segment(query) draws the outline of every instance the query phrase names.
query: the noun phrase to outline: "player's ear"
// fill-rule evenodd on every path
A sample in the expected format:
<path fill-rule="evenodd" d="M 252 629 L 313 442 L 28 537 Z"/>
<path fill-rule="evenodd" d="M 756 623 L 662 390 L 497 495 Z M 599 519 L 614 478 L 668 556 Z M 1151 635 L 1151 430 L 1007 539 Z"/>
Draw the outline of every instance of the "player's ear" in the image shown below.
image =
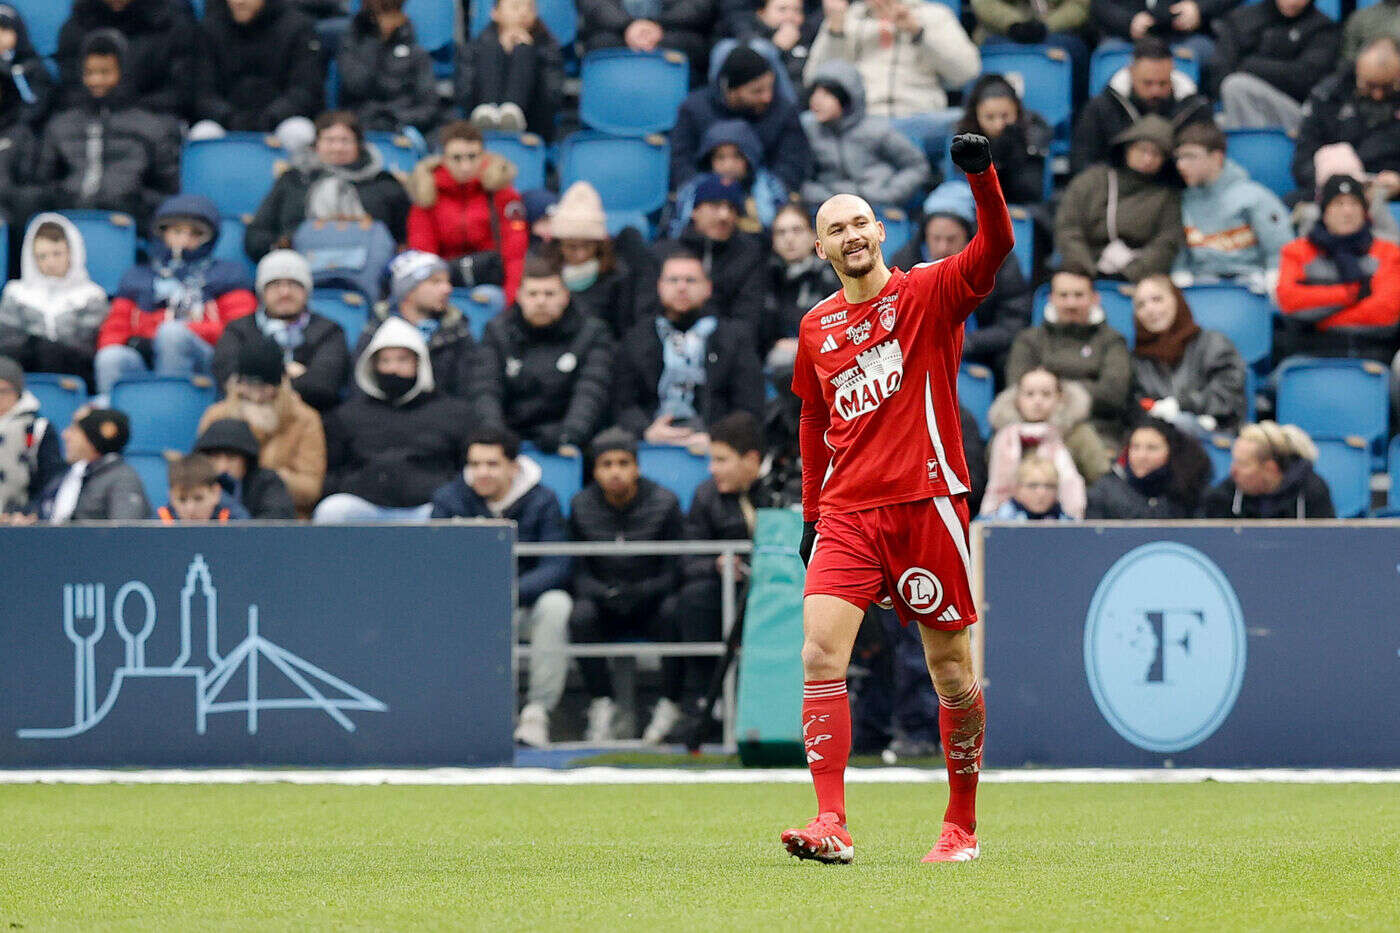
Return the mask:
<path fill-rule="evenodd" d="M 879 233 L 879 242 L 883 244 L 886 239 L 886 231 L 884 223 L 877 219 L 876 223 Z"/>
<path fill-rule="evenodd" d="M 826 262 L 828 259 L 823 246 L 821 240 L 817 239 L 815 243 L 815 251 L 818 258 Z"/>

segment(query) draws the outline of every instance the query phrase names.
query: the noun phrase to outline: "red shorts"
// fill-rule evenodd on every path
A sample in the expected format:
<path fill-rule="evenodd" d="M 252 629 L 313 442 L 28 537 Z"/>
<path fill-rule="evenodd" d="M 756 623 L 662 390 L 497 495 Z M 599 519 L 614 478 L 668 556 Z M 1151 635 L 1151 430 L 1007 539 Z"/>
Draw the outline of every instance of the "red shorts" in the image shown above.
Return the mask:
<path fill-rule="evenodd" d="M 821 515 L 816 527 L 817 537 L 806 576 L 805 595 L 823 594 L 838 597 L 864 610 L 872 603 L 890 596 L 899 619 L 906 625 L 913 621 L 936 630 L 958 631 L 977 621 L 972 591 L 966 496 L 933 498 L 884 506 L 853 513 Z"/>

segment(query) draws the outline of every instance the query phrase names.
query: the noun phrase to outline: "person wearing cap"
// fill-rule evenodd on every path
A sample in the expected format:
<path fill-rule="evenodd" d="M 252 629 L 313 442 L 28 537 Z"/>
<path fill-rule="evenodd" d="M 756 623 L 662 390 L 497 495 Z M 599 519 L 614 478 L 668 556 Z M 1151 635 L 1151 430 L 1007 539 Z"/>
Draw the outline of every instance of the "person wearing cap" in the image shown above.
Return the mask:
<path fill-rule="evenodd" d="M 696 189 L 702 180 L 712 174 L 741 187 L 745 198 L 738 217 L 738 229 L 746 233 L 761 234 L 772 226 L 778 210 L 790 200 L 789 191 L 780 179 L 764 164 L 761 144 L 749 124 L 742 120 L 723 120 L 711 125 L 702 136 L 696 167 L 699 172 L 677 190 L 669 211 L 670 218 L 663 214 L 660 227 L 672 238 L 678 237 L 689 223 L 695 202 Z"/>
<path fill-rule="evenodd" d="M 1400 322 L 1400 246 L 1373 236 L 1362 181 L 1345 175 L 1334 175 L 1326 180 L 1318 196 L 1321 218 L 1308 233 L 1284 246 L 1280 255 L 1276 300 L 1286 322 L 1284 331 L 1276 337 L 1275 348 L 1279 359 L 1293 354 L 1366 358 L 1389 364 L 1397 351 L 1397 326 Z"/>
<path fill-rule="evenodd" d="M 260 446 L 247 422 L 239 419 L 227 418 L 213 421 L 201 429 L 192 453 L 202 454 L 210 460 L 221 484 L 231 497 L 244 507 L 253 520 L 293 520 L 297 517 L 290 491 L 276 471 L 260 466 Z"/>
<path fill-rule="evenodd" d="M 129 420 L 122 411 L 84 406 L 75 413 L 72 421 L 62 432 L 63 449 L 69 468 L 49 482 L 41 497 L 35 518 L 47 524 L 62 524 L 72 521 L 120 521 L 143 520 L 152 517 L 152 510 L 139 475 L 121 456 L 130 438 Z"/>
<path fill-rule="evenodd" d="M 247 344 L 269 338 L 282 350 L 286 374 L 291 378 L 291 388 L 312 408 L 324 413 L 337 404 L 348 377 L 350 365 L 346 336 L 339 324 L 309 309 L 308 304 L 313 282 L 310 267 L 304 257 L 292 250 L 274 250 L 259 262 L 256 274 L 258 305 L 254 313 L 233 321 L 226 328 L 214 351 L 212 370 L 217 383 L 223 388 L 234 373 L 241 349 Z"/>
<path fill-rule="evenodd" d="M 56 57 L 62 86 L 68 91 L 81 88 L 84 80 L 84 57 L 86 41 L 94 31 L 107 30 L 119 35 L 128 49 L 129 81 L 136 104 L 148 111 L 183 118 L 187 117 L 193 94 L 199 39 L 189 3 L 178 0 L 74 0 L 71 14 L 59 31 Z"/>
<path fill-rule="evenodd" d="M 647 554 L 580 557 L 573 562 L 574 603 L 569 625 L 571 643 L 579 644 L 644 639 L 665 642 L 676 641 L 675 598 L 681 579 L 678 557 Z M 568 521 L 570 541 L 679 541 L 685 537 L 683 517 L 676 494 L 639 474 L 637 436 L 620 428 L 609 428 L 593 438 L 589 449 L 593 463 L 591 482 L 572 499 Z M 619 737 L 612 681 L 606 658 L 578 658 L 578 665 L 590 703 L 587 720 L 586 741 L 599 742 Z M 662 703 L 657 704 L 663 718 L 679 707 L 683 683 L 680 659 L 662 658 Z"/>
<path fill-rule="evenodd" d="M 435 254 L 411 250 L 396 255 L 388 267 L 389 293 L 387 301 L 377 304 L 373 311 L 372 327 L 362 333 L 353 355 L 357 358 L 371 340 L 377 327 L 390 317 L 398 317 L 418 328 L 428 345 L 435 382 L 439 391 L 455 397 L 466 397 L 475 367 L 477 345 L 467 321 L 461 311 L 450 303 L 452 288 L 448 264 Z"/>
<path fill-rule="evenodd" d="M 217 344 L 228 323 L 252 313 L 257 303 L 242 265 L 212 256 L 219 238 L 219 209 L 205 196 L 183 194 L 165 200 L 155 214 L 154 227 L 157 235 L 149 250 L 149 261 L 129 269 L 123 276 L 99 333 L 95 367 L 98 391 L 106 395 L 118 378 L 151 370 L 164 376 L 209 372 Z"/>
<path fill-rule="evenodd" d="M 586 52 L 604 48 L 626 48 L 636 52 L 652 52 L 660 50 L 678 50 L 688 58 L 693 74 L 702 74 L 709 52 L 711 35 L 716 19 L 715 6 L 707 0 L 647 0 L 639 4 L 631 0 L 580 0 L 578 7 L 580 18 L 579 38 Z"/>
<path fill-rule="evenodd" d="M 29 511 L 49 481 L 64 468 L 58 437 L 49 421 L 40 415 L 38 398 L 25 389 L 23 370 L 13 359 L 0 355 L 0 523 L 9 520 L 4 516 Z"/>
<path fill-rule="evenodd" d="M 671 188 L 677 188 L 697 173 L 696 166 L 705 132 L 716 122 L 739 119 L 748 123 L 762 146 L 762 163 L 778 177 L 788 191 L 798 191 L 810 173 L 812 161 L 810 148 L 801 126 L 797 104 L 774 96 L 775 76 L 769 61 L 748 46 L 740 45 L 732 50 L 720 68 L 713 85 L 698 88 L 690 93 L 681 104 L 671 136 Z"/>
<path fill-rule="evenodd" d="M 606 323 L 615 338 L 622 337 L 635 319 L 636 290 L 634 267 L 621 253 L 628 247 L 644 250 L 649 248 L 633 227 L 624 228 L 616 239 L 609 235 L 602 201 L 595 188 L 586 181 L 577 181 L 569 187 L 551 211 L 549 221 L 552 244 L 556 246 L 561 262 L 561 276 L 575 308 Z"/>

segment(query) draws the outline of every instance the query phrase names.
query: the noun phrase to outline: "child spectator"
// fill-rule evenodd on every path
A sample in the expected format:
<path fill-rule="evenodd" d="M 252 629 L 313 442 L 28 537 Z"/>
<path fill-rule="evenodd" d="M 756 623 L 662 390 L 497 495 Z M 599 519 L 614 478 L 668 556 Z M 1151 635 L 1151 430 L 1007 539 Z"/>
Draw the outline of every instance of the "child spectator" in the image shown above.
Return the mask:
<path fill-rule="evenodd" d="M 765 308 L 760 323 L 759 347 L 769 374 L 784 369 L 790 374 L 796 356 L 798 325 L 808 310 L 841 287 L 839 280 L 829 264 L 815 254 L 816 236 L 810 221 L 811 213 L 803 203 L 790 203 L 780 210 L 772 226 L 772 252 L 769 258 Z"/>
<path fill-rule="evenodd" d="M 968 94 L 962 117 L 954 129 L 958 133 L 973 133 L 986 136 L 991 143 L 993 163 L 996 167 L 1007 201 L 1014 204 L 1036 205 L 1043 200 L 1046 163 L 1052 130 L 1041 116 L 1026 109 L 1012 85 L 1001 75 L 987 74 L 979 77 Z"/>
<path fill-rule="evenodd" d="M 474 373 L 477 345 L 465 316 L 450 303 L 452 287 L 447 263 L 432 253 L 408 250 L 396 256 L 388 266 L 389 300 L 375 306 L 373 324 L 361 334 L 354 356 L 358 357 L 373 337 L 377 327 L 391 316 L 400 318 L 417 327 L 427 343 L 437 390 L 447 395 L 465 398 Z"/>
<path fill-rule="evenodd" d="M 0 522 L 8 521 L 11 514 L 28 512 L 37 504 L 46 485 L 64 469 L 57 433 L 48 420 L 40 415 L 38 399 L 25 389 L 23 371 L 17 362 L 0 355 Z"/>
<path fill-rule="evenodd" d="M 717 177 L 727 184 L 739 185 L 743 193 L 742 203 L 737 212 L 737 230 L 748 233 L 761 233 L 772 225 L 778 209 L 788 201 L 788 192 L 783 182 L 763 165 L 761 144 L 749 124 L 742 120 L 724 120 L 713 124 L 705 131 L 699 147 L 696 168 L 699 172 L 676 190 L 669 222 L 661 223 L 670 238 L 679 238 L 691 219 L 699 186 L 705 178 Z"/>
<path fill-rule="evenodd" d="M 38 127 L 47 115 L 54 96 L 54 81 L 47 67 L 33 45 L 23 18 L 13 5 L 0 2 L 0 105 L 8 117 L 12 106 L 19 120 L 32 127 Z"/>
<path fill-rule="evenodd" d="M 1215 84 L 1215 95 L 1223 104 L 1222 123 L 1227 129 L 1282 126 L 1291 135 L 1296 133 L 1302 118 L 1303 105 L 1318 78 L 1336 69 L 1340 39 L 1340 26 L 1317 8 L 1314 0 L 1268 0 L 1239 6 L 1218 21 L 1215 56 L 1208 68 Z"/>
<path fill-rule="evenodd" d="M 323 108 L 324 75 L 321 44 L 313 21 L 287 0 L 208 0 L 199 28 L 200 40 L 195 98 L 195 119 L 208 124 L 190 131 L 200 139 L 227 131 L 273 132 L 285 121 L 294 119 L 304 126 Z"/>
<path fill-rule="evenodd" d="M 496 0 L 491 15 L 492 22 L 484 31 L 461 46 L 457 64 L 457 101 L 472 123 L 484 130 L 515 132 L 530 131 L 548 141 L 554 138 L 555 118 L 563 99 L 563 60 L 559 45 L 539 18 L 535 0 Z"/>
<path fill-rule="evenodd" d="M 1132 430 L 1124 457 L 1090 488 L 1085 518 L 1091 520 L 1126 520 L 1181 519 L 1193 517 L 1209 482 L 1211 469 L 1209 460 L 1198 441 L 1160 420 L 1150 419 Z"/>
<path fill-rule="evenodd" d="M 126 271 L 99 334 L 95 366 L 98 390 L 105 395 L 122 376 L 148 371 L 177 375 L 209 372 L 217 345 L 227 323 L 252 313 L 257 303 L 242 265 L 212 256 L 219 236 L 219 215 L 214 203 L 201 195 L 178 195 L 163 202 L 155 216 L 156 241 L 150 246 L 150 261 Z"/>
<path fill-rule="evenodd" d="M 339 105 L 355 112 L 366 131 L 395 131 L 411 126 L 425 133 L 436 127 L 440 114 L 431 57 L 417 41 L 413 25 L 403 10 L 405 0 L 366 0 L 342 39 L 336 60 L 339 83 Z"/>
<path fill-rule="evenodd" d="M 89 41 L 97 31 L 117 35 L 130 56 L 124 55 L 134 106 L 176 118 L 188 117 L 192 99 L 198 46 L 197 30 L 187 0 L 74 0 L 71 14 L 59 32 L 56 58 L 63 86 L 73 102 L 82 100 Z"/>
<path fill-rule="evenodd" d="M 107 295 L 88 277 L 84 239 L 72 222 L 58 213 L 44 213 L 33 218 L 26 230 L 20 258 L 21 277 L 7 283 L 0 298 L 0 354 L 16 361 L 27 371 L 73 374 L 91 381 L 98 329 L 107 313 Z"/>
<path fill-rule="evenodd" d="M 1245 416 L 1245 364 L 1228 336 L 1215 330 L 1203 330 L 1194 320 L 1185 296 L 1168 276 L 1154 275 L 1142 280 L 1134 291 L 1135 344 L 1132 352 L 1133 394 L 1139 406 L 1153 417 L 1166 421 L 1189 433 L 1210 433 L 1218 430 L 1233 431 Z"/>
<path fill-rule="evenodd" d="M 72 422 L 62 432 L 62 446 L 69 468 L 49 482 L 39 503 L 37 519 L 47 524 L 62 524 L 72 521 L 124 521 L 148 519 L 152 514 L 140 477 L 121 455 L 131 436 L 128 417 L 121 411 L 84 406 L 75 413 Z"/>
<path fill-rule="evenodd" d="M 619 247 L 624 239 L 639 238 L 632 228 L 625 228 L 616 241 L 607 232 L 606 216 L 598 193 L 586 180 L 571 184 L 549 214 L 551 237 L 562 260 L 561 275 L 570 293 L 572 304 L 587 315 L 604 322 L 615 337 L 623 336 L 631 326 L 635 317 L 636 291 L 633 266 L 621 255 Z"/>
<path fill-rule="evenodd" d="M 980 515 L 991 516 L 1016 493 L 1021 462 L 1034 455 L 1058 471 L 1054 498 L 1071 518 L 1082 518 L 1085 501 L 1085 475 L 1096 479 L 1108 469 L 1108 455 L 1088 421 L 1089 397 L 1079 383 L 1061 381 L 1055 374 L 1041 367 L 1026 372 L 1015 386 L 1000 393 L 988 415 L 997 430 L 988 447 L 988 480 Z"/>
<path fill-rule="evenodd" d="M 624 47 L 638 53 L 672 49 L 685 54 L 690 62 L 693 75 L 703 75 L 710 47 L 710 38 L 718 15 L 712 0 L 581 0 L 578 4 L 580 19 L 579 39 L 587 53 L 602 48 Z"/>
<path fill-rule="evenodd" d="M 250 519 L 248 511 L 222 484 L 219 473 L 211 459 L 200 453 L 194 453 L 171 461 L 168 471 L 170 497 L 169 504 L 157 509 L 157 517 L 164 525 L 184 522 L 207 522 L 224 523 Z"/>
<path fill-rule="evenodd" d="M 808 109 L 800 117 L 811 148 L 815 165 L 813 177 L 802 185 L 802 199 L 816 206 L 837 193 L 855 193 L 877 207 L 902 207 L 930 181 L 930 169 L 924 153 L 885 119 L 866 114 L 865 89 L 860 73 L 852 63 L 837 60 L 817 68 L 809 83 Z"/>
<path fill-rule="evenodd" d="M 214 421 L 200 431 L 193 452 L 208 458 L 231 499 L 242 506 L 253 520 L 295 520 L 295 507 L 289 490 L 277 472 L 259 465 L 261 449 L 248 423 L 243 420 L 229 418 Z"/>
<path fill-rule="evenodd" d="M 1315 472 L 1314 465 L 1318 454 L 1316 446 L 1306 432 L 1294 425 L 1279 425 L 1271 420 L 1244 426 L 1234 443 L 1229 477 L 1211 489 L 1205 496 L 1200 517 L 1219 519 L 1331 519 L 1336 517 L 1327 483 Z"/>
<path fill-rule="evenodd" d="M 989 514 L 984 511 L 983 515 L 996 521 L 1073 521 L 1080 517 L 1066 512 L 1057 498 L 1057 491 L 1063 488 L 1063 471 L 1050 461 L 1040 456 L 1031 455 L 1025 458 L 1016 466 L 1014 494 Z M 1082 480 L 1080 490 L 1082 496 Z"/>

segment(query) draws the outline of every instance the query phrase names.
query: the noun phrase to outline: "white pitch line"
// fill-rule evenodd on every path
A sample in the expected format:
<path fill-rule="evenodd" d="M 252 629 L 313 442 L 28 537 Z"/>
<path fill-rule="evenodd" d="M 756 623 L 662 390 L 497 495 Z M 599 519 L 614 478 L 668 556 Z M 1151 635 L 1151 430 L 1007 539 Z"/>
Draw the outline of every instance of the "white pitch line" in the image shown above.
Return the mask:
<path fill-rule="evenodd" d="M 0 770 L 0 784 L 287 784 L 364 786 L 387 785 L 426 786 L 583 785 L 809 783 L 809 774 L 803 769 L 683 769 L 588 767 L 567 770 L 498 767 L 492 768 L 372 769 L 157 769 L 141 770 L 77 769 Z M 1212 781 L 1223 783 L 1342 784 L 1400 784 L 1400 769 L 1081 769 L 990 770 L 982 772 L 981 781 L 989 783 L 1185 784 Z M 853 784 L 940 783 L 947 781 L 943 769 L 887 768 L 849 768 L 846 781 Z"/>

